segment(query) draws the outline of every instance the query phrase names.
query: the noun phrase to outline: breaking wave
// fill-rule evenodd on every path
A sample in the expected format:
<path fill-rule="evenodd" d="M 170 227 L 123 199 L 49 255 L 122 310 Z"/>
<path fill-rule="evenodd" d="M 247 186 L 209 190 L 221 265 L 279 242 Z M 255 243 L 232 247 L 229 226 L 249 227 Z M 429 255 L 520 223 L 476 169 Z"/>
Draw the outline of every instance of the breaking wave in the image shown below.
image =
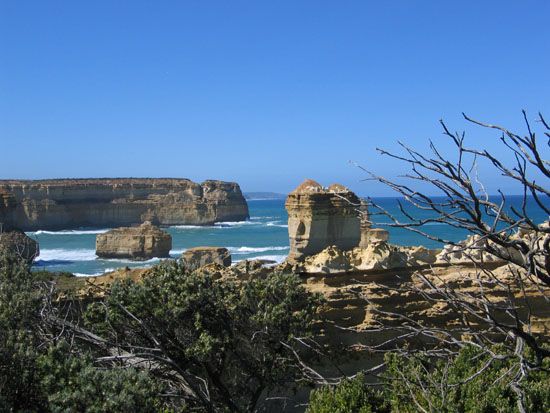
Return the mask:
<path fill-rule="evenodd" d="M 88 230 L 68 230 L 52 231 L 40 230 L 33 232 L 27 232 L 27 235 L 44 235 L 42 234 L 49 235 L 77 235 L 96 234 L 100 234 L 105 233 L 109 231 L 109 229 L 92 229 Z"/>
<path fill-rule="evenodd" d="M 277 227 L 284 228 L 288 228 L 288 225 L 286 224 L 282 224 L 278 223 L 281 221 L 271 221 L 266 223 L 266 226 Z"/>
<path fill-rule="evenodd" d="M 279 246 L 257 247 L 249 247 L 243 246 L 241 247 L 228 247 L 228 248 L 231 253 L 238 254 L 245 254 L 258 253 L 270 251 L 282 251 L 287 250 L 290 248 L 287 246 Z"/>
<path fill-rule="evenodd" d="M 55 248 L 53 249 L 40 249 L 39 259 L 37 263 L 53 261 L 94 261 L 97 257 L 94 249 L 65 249 Z"/>
<path fill-rule="evenodd" d="M 261 223 L 254 221 L 249 220 L 247 221 L 236 221 L 218 222 L 213 225 L 216 227 L 233 227 L 247 225 L 257 225 L 261 224 Z"/>
<path fill-rule="evenodd" d="M 107 268 L 101 272 L 91 273 L 93 274 L 79 273 L 73 273 L 74 276 L 79 277 L 87 277 L 98 276 L 117 270 L 114 268 Z"/>
<path fill-rule="evenodd" d="M 287 257 L 287 255 L 261 255 L 263 256 L 258 256 L 240 259 L 239 260 L 235 260 L 235 263 L 242 261 L 246 259 L 251 260 L 265 260 L 274 261 L 278 264 L 284 261 Z"/>

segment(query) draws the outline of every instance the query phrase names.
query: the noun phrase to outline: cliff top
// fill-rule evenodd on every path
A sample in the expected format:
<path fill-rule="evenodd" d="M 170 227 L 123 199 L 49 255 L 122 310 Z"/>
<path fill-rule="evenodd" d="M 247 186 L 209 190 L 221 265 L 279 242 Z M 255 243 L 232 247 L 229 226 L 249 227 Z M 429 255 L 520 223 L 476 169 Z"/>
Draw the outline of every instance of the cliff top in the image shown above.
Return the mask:
<path fill-rule="evenodd" d="M 306 179 L 295 189 L 290 193 L 295 194 L 318 194 L 341 193 L 345 193 L 352 192 L 348 188 L 341 184 L 336 183 L 332 184 L 327 188 L 322 187 L 319 183 L 311 179 Z"/>
<path fill-rule="evenodd" d="M 158 184 L 173 185 L 190 184 L 194 182 L 186 178 L 73 178 L 63 178 L 59 179 L 20 180 L 0 180 L 0 186 L 36 185 L 59 186 L 64 186 L 109 185 L 122 185 L 145 184 Z M 234 184 L 231 182 L 226 182 L 218 180 L 205 180 L 203 184 L 211 183 Z"/>
<path fill-rule="evenodd" d="M 322 186 L 317 182 L 311 179 L 306 179 L 294 190 L 290 193 L 300 194 L 315 193 L 320 193 L 324 191 Z"/>

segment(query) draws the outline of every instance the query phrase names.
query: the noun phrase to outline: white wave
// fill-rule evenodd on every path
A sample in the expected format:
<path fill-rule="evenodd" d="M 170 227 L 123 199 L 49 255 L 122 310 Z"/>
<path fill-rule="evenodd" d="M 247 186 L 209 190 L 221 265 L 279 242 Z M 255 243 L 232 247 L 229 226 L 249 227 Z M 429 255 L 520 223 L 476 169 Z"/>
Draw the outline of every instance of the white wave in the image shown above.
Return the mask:
<path fill-rule="evenodd" d="M 40 230 L 33 232 L 27 232 L 27 235 L 44 235 L 42 234 L 49 235 L 77 235 L 96 234 L 100 234 L 105 233 L 109 231 L 109 229 L 92 229 L 88 230 L 68 230 L 52 231 Z"/>
<path fill-rule="evenodd" d="M 249 247 L 244 246 L 240 247 L 228 247 L 231 253 L 238 254 L 242 254 L 257 253 L 271 251 L 282 251 L 287 250 L 290 248 L 287 246 L 279 246 L 257 247 Z"/>
<path fill-rule="evenodd" d="M 115 263 L 134 264 L 138 263 L 141 264 L 149 264 L 158 262 L 162 259 L 160 258 L 152 258 L 148 260 L 138 261 L 134 260 L 126 259 L 108 258 L 110 259 L 101 259 L 102 261 L 106 261 Z"/>
<path fill-rule="evenodd" d="M 214 224 L 217 227 L 230 227 L 248 225 L 257 225 L 261 223 L 250 221 L 228 221 L 226 222 L 218 222 Z"/>
<path fill-rule="evenodd" d="M 105 274 L 117 270 L 114 268 L 107 268 L 101 272 L 91 273 L 93 274 L 79 273 L 73 273 L 74 276 L 79 277 L 85 277 L 100 276 Z"/>
<path fill-rule="evenodd" d="M 286 224 L 282 224 L 278 223 L 281 221 L 269 221 L 271 222 L 267 222 L 266 225 L 267 226 L 275 227 L 288 228 L 288 225 Z"/>
<path fill-rule="evenodd" d="M 58 248 L 52 249 L 40 249 L 39 259 L 37 263 L 43 262 L 54 261 L 94 261 L 97 257 L 94 249 L 75 249 L 71 250 Z"/>
<path fill-rule="evenodd" d="M 265 260 L 274 261 L 278 264 L 284 261 L 287 257 L 287 255 L 263 255 L 259 256 L 251 257 L 245 259 L 251 260 Z M 244 259 L 239 259 L 241 260 L 235 260 L 235 263 L 246 260 Z"/>
<path fill-rule="evenodd" d="M 212 228 L 207 226 L 191 225 L 173 225 L 175 226 L 171 226 L 168 228 L 179 229 L 195 229 L 208 228 Z"/>
<path fill-rule="evenodd" d="M 180 249 L 176 250 L 171 250 L 170 253 L 171 256 L 179 256 L 183 254 L 186 250 L 187 249 Z"/>

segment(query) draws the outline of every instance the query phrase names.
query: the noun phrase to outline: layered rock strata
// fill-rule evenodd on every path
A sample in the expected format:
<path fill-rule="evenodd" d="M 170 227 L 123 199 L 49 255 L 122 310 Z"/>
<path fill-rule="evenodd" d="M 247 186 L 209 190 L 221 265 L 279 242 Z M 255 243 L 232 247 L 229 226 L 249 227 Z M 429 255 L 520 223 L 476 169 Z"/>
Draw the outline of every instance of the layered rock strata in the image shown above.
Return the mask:
<path fill-rule="evenodd" d="M 290 245 L 289 261 L 301 261 L 306 257 L 317 253 L 329 246 L 336 246 L 343 250 L 348 250 L 357 246 L 361 238 L 359 210 L 360 200 L 354 193 L 342 185 L 334 184 L 325 189 L 315 181 L 308 179 L 288 195 L 285 205 L 289 216 L 288 221 Z"/>
<path fill-rule="evenodd" d="M 222 221 L 237 221 L 249 219 L 248 206 L 237 183 L 208 180 L 199 185 L 187 179 L 118 178 L 116 179 L 91 179 L 26 181 L 8 180 L 0 181 L 0 221 L 6 228 L 15 227 L 25 231 L 32 231 L 40 229 L 55 230 L 82 227 L 113 227 L 128 226 L 150 221 L 157 225 L 208 225 Z"/>
<path fill-rule="evenodd" d="M 229 267 L 231 264 L 231 256 L 227 248 L 219 247 L 195 247 L 187 250 L 183 253 L 182 258 L 183 262 L 187 269 L 193 270 L 212 264 L 216 264 L 225 267 Z"/>
<path fill-rule="evenodd" d="M 171 235 L 148 222 L 146 222 L 138 227 L 125 227 L 112 230 L 106 233 L 97 235 L 96 240 L 96 255 L 101 258 L 118 258 L 136 260 L 147 260 L 155 257 L 164 258 L 168 258 L 172 245 L 172 239 Z"/>

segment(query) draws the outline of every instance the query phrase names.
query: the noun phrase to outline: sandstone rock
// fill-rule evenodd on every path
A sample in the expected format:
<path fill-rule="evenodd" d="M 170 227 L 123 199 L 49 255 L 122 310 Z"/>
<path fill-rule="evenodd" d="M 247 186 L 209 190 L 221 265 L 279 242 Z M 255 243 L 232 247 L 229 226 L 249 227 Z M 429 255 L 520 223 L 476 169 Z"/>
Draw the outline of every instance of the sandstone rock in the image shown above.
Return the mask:
<path fill-rule="evenodd" d="M 238 184 L 211 180 L 198 184 L 186 179 L 153 179 L 121 178 L 119 179 L 89 179 L 28 181 L 8 180 L 0 181 L 0 221 L 7 226 L 17 227 L 25 231 L 32 231 L 40 229 L 55 230 L 82 227 L 115 227 L 135 225 L 147 221 L 160 225 L 177 225 L 181 224 L 208 225 L 222 221 L 240 221 L 249 218 L 247 205 Z"/>
<path fill-rule="evenodd" d="M 288 224 L 289 228 L 290 246 L 289 261 L 301 261 L 306 257 L 320 252 L 329 246 L 336 246 L 342 250 L 349 250 L 358 245 L 360 240 L 360 221 L 357 209 L 360 202 L 357 196 L 343 185 L 335 184 L 326 189 L 316 182 L 308 179 L 287 196 L 285 205 L 289 216 Z"/>
<path fill-rule="evenodd" d="M 343 251 L 336 247 L 329 247 L 319 253 L 306 257 L 303 262 L 297 263 L 288 261 L 277 267 L 284 271 L 309 274 L 341 274 L 349 272 L 413 268 L 418 268 L 435 263 L 437 252 L 420 246 L 414 247 L 403 247 L 389 244 L 383 241 L 368 244 L 365 248 L 357 247 L 349 251 Z"/>
<path fill-rule="evenodd" d="M 340 273 L 345 273 L 351 269 L 350 261 L 345 252 L 334 246 L 330 246 L 317 254 L 306 258 L 304 263 L 303 270 L 307 273 L 321 273 L 325 274 Z"/>
<path fill-rule="evenodd" d="M 407 267 L 408 258 L 406 253 L 397 247 L 384 242 L 379 242 L 377 243 L 370 244 L 365 248 L 357 248 L 350 252 L 348 259 L 355 270 L 368 270 L 379 269 L 402 268 Z"/>
<path fill-rule="evenodd" d="M 13 254 L 27 261 L 29 264 L 33 262 L 35 258 L 39 256 L 39 246 L 37 242 L 29 237 L 21 231 L 14 230 L 0 233 L 0 253 L 6 253 Z"/>
<path fill-rule="evenodd" d="M 146 222 L 138 227 L 125 227 L 112 230 L 106 233 L 97 235 L 96 240 L 96 254 L 102 258 L 121 258 L 135 260 L 145 260 L 157 257 L 163 258 L 169 257 L 169 253 L 172 247 L 172 240 L 171 235 L 148 222 Z"/>
<path fill-rule="evenodd" d="M 235 278 L 239 280 L 247 280 L 252 279 L 265 278 L 274 271 L 273 266 L 275 262 L 267 260 L 255 259 L 245 260 L 240 261 L 231 267 L 223 276 L 227 278 Z"/>
<path fill-rule="evenodd" d="M 496 256 L 486 252 L 487 240 L 482 238 L 478 235 L 471 235 L 465 240 L 455 245 L 445 245 L 442 251 L 437 255 L 436 260 L 437 263 L 458 265 L 459 264 L 486 263 L 503 262 L 503 260 Z"/>
<path fill-rule="evenodd" d="M 219 247 L 195 247 L 187 250 L 182 254 L 182 259 L 186 267 L 191 271 L 205 266 L 211 264 L 217 264 L 224 267 L 227 267 L 231 265 L 231 256 L 227 248 Z"/>
<path fill-rule="evenodd" d="M 386 230 L 378 228 L 371 228 L 361 226 L 361 240 L 359 246 L 364 248 L 369 246 L 371 243 L 385 242 L 389 241 L 389 232 Z"/>

